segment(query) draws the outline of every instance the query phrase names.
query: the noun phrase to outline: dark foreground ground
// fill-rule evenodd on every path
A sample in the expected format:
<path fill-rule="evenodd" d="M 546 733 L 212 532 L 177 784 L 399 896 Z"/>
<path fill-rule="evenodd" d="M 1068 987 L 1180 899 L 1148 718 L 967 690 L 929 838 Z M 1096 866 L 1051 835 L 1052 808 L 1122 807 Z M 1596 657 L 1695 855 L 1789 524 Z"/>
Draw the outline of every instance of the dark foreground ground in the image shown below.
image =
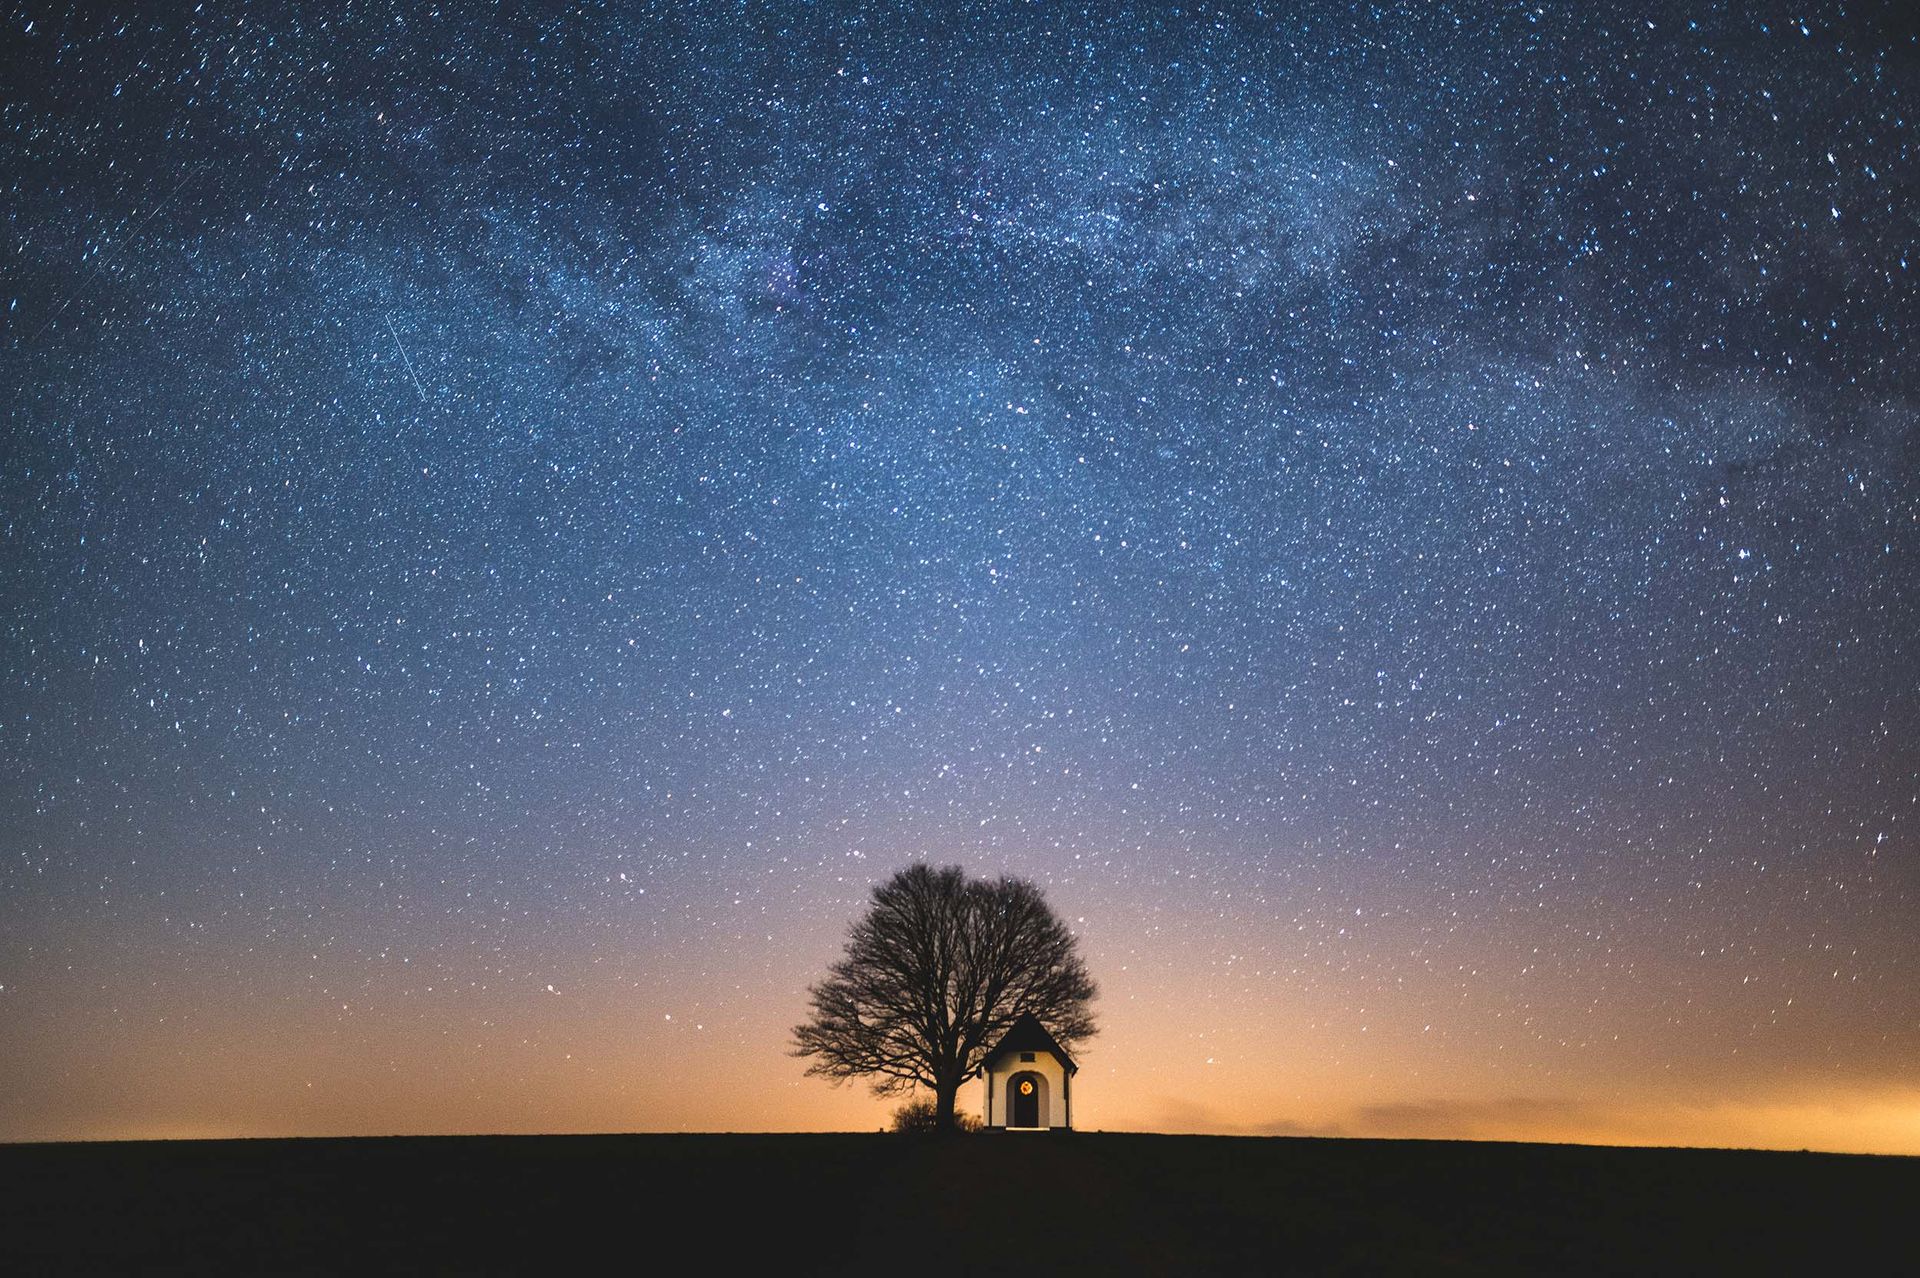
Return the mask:
<path fill-rule="evenodd" d="M 1252 1139 L 1078 1133 L 931 1139 L 874 1135 L 733 1135 L 373 1139 L 0 1146 L 0 1273 L 452 1273 L 622 1271 L 927 1274 L 1022 1269 L 1028 1272 L 1767 1273 L 1920 1272 L 1920 1160 L 1804 1154 L 1352 1140 Z"/>

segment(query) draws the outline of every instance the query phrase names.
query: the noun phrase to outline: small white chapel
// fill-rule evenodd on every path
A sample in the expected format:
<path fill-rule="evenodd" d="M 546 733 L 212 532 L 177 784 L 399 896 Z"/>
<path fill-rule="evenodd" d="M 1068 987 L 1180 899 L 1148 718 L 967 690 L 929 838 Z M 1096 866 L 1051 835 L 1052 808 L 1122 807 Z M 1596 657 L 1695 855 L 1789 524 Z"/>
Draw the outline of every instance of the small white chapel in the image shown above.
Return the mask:
<path fill-rule="evenodd" d="M 1072 1102 L 1071 1081 L 1078 1066 L 1034 1015 L 1023 1012 L 986 1057 L 982 1066 L 985 1082 L 984 1123 L 985 1130 L 1026 1131 L 1071 1130 Z"/>

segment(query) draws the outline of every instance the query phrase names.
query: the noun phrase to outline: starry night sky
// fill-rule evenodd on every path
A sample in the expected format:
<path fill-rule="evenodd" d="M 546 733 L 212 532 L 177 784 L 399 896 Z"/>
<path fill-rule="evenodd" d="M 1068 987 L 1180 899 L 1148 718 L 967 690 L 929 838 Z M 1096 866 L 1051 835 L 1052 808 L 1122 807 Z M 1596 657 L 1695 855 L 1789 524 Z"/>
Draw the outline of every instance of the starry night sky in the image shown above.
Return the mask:
<path fill-rule="evenodd" d="M 915 858 L 1033 877 L 1076 928 L 1103 993 L 1075 1104 L 1085 1127 L 1566 1138 L 1920 1151 L 1920 295 L 1920 42 L 1896 6 L 1296 5 L 687 5 L 8 8 L 0 47 L 0 1060 L 0 1138 L 441 1131 L 876 1127 L 887 1105 L 802 1076 L 786 1037 L 872 883 Z"/>

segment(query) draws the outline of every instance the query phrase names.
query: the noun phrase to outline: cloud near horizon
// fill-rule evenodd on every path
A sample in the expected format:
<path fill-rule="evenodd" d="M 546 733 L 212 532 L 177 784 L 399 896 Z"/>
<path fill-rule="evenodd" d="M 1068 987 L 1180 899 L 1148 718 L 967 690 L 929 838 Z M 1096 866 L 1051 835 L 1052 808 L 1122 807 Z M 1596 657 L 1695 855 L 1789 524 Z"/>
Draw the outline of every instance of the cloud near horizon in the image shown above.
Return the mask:
<path fill-rule="evenodd" d="M 1672 1102 L 1651 1107 L 1641 1101 L 1612 1103 L 1585 1098 L 1524 1095 L 1466 1098 L 1432 1097 L 1357 1105 L 1322 1116 L 1277 1117 L 1253 1122 L 1232 1120 L 1220 1109 L 1178 1098 L 1161 1098 L 1151 1112 L 1152 1126 L 1168 1132 L 1225 1135 L 1517 1141 L 1612 1145 L 1651 1145 L 1813 1150 L 1911 1155 L 1920 1150 L 1920 1089 L 1896 1089 L 1825 1095 L 1787 1095 Z"/>

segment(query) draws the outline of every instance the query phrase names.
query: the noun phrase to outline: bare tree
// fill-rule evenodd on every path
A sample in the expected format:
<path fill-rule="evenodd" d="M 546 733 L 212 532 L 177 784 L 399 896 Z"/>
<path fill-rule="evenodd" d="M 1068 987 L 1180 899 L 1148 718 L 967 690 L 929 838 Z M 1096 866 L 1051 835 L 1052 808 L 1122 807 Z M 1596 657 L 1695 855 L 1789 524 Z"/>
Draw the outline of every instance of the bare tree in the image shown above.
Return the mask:
<path fill-rule="evenodd" d="M 1077 952 L 1077 942 L 1033 883 L 1014 878 L 968 879 L 959 867 L 932 868 L 917 863 L 873 888 L 871 907 L 852 927 L 845 954 L 810 992 L 812 1019 L 795 1028 L 795 1055 L 812 1060 L 807 1073 L 840 1081 L 866 1076 L 879 1096 L 923 1087 L 934 1096 L 936 1129 L 952 1130 L 957 1089 L 980 1070 L 986 1053 L 1022 1013 L 1032 1012 L 1066 1049 L 1096 1033 L 1089 1005 L 1097 990 Z"/>

